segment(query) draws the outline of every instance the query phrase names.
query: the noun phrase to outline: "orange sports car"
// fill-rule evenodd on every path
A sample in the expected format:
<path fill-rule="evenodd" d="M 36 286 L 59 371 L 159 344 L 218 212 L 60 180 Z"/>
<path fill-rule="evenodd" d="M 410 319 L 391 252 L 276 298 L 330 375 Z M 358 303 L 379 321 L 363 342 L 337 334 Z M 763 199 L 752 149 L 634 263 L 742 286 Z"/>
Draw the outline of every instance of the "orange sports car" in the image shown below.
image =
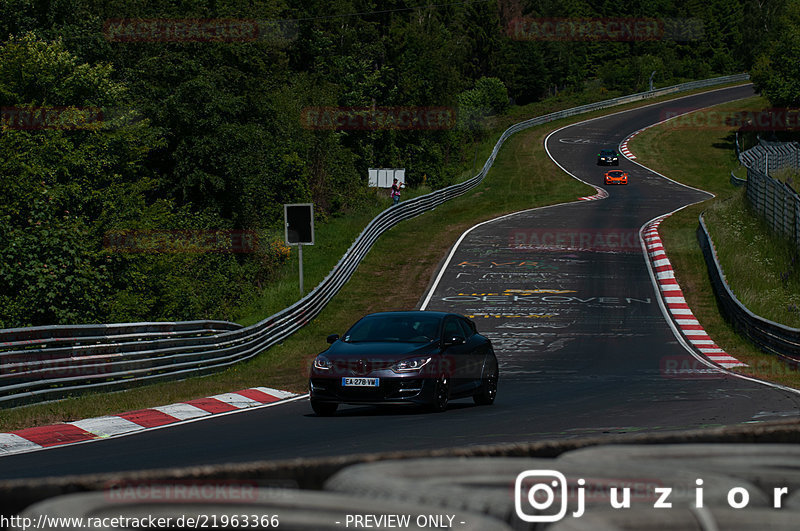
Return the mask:
<path fill-rule="evenodd" d="M 605 173 L 604 179 L 605 185 L 614 184 L 627 184 L 628 180 L 628 174 L 620 170 L 612 170 Z"/>

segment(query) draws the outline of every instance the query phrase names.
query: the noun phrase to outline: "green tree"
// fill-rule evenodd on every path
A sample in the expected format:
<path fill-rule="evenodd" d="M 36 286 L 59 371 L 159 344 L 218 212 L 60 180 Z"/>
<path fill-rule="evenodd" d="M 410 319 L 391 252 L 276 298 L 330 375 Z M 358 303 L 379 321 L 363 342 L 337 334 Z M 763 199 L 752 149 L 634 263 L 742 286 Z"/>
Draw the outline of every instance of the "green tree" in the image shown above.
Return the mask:
<path fill-rule="evenodd" d="M 28 125 L 26 120 L 7 119 L 0 135 L 0 210 L 0 279 L 0 320 L 3 326 L 101 320 L 111 292 L 112 274 L 109 268 L 109 258 L 102 248 L 103 226 L 96 221 L 126 215 L 136 216 L 138 198 L 153 187 L 142 166 L 147 153 L 161 144 L 145 121 L 127 123 L 131 116 L 125 112 L 114 113 L 127 104 L 125 87 L 111 79 L 111 66 L 84 64 L 66 50 L 62 42 L 44 42 L 30 33 L 9 40 L 0 46 L 0 105 L 21 115 L 40 116 L 45 112 L 58 115 L 59 119 L 48 124 Z M 70 112 L 91 112 L 94 120 L 87 123 L 72 120 Z M 109 119 L 98 120 L 100 108 Z"/>
<path fill-rule="evenodd" d="M 800 4 L 791 1 L 785 13 L 779 20 L 776 30 L 770 34 L 771 38 L 768 51 L 758 58 L 751 72 L 751 76 L 757 89 L 767 97 L 773 105 L 793 107 L 800 105 Z"/>

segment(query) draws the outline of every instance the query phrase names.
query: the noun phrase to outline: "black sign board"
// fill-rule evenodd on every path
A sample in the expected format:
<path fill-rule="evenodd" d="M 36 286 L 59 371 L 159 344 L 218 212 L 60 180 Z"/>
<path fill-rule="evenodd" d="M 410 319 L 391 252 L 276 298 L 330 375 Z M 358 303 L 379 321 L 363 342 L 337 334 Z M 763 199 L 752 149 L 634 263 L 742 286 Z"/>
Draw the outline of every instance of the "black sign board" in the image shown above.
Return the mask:
<path fill-rule="evenodd" d="M 314 216 L 312 203 L 305 204 L 290 204 L 284 205 L 285 217 L 285 237 L 287 244 L 292 245 L 302 244 L 303 245 L 314 245 Z"/>

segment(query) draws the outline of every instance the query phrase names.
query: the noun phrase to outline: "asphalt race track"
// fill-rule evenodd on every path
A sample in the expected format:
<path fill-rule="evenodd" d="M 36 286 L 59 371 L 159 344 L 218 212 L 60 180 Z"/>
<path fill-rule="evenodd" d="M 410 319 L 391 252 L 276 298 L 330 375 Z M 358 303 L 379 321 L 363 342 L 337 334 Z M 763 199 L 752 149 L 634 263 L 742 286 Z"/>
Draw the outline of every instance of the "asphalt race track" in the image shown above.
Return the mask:
<path fill-rule="evenodd" d="M 401 409 L 386 411 L 363 407 L 343 407 L 332 419 L 313 416 L 307 399 L 113 439 L 0 458 L 0 479 L 32 477 L 319 456 L 582 437 L 589 435 L 668 431 L 771 420 L 797 415 L 800 395 L 725 374 L 703 371 L 677 378 L 666 369 L 694 360 L 673 333 L 661 310 L 639 240 L 639 229 L 650 219 L 706 198 L 708 194 L 678 185 L 624 159 L 619 166 L 631 175 L 627 186 L 608 187 L 610 197 L 597 201 L 583 201 L 515 214 L 473 229 L 457 246 L 430 295 L 427 309 L 456 311 L 471 316 L 494 343 L 502 367 L 498 396 L 495 406 L 474 406 L 470 400 L 452 402 L 447 413 L 431 414 Z M 661 120 L 665 109 L 699 108 L 752 95 L 751 86 L 716 91 L 597 119 L 561 129 L 548 138 L 547 148 L 560 165 L 577 177 L 601 188 L 604 169 L 596 166 L 596 154 L 601 148 L 616 147 L 629 133 Z"/>

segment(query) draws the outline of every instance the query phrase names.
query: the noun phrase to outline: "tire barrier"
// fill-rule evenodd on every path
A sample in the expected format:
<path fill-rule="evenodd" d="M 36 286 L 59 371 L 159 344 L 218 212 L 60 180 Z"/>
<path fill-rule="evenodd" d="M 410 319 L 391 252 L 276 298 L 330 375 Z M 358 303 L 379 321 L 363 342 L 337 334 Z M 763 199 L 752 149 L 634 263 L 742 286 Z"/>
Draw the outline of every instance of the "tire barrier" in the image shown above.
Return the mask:
<path fill-rule="evenodd" d="M 346 468 L 327 480 L 326 490 L 382 501 L 395 500 L 405 504 L 425 500 L 452 510 L 467 508 L 504 521 L 514 529 L 539 529 L 562 507 L 566 509 L 559 523 L 546 529 L 711 529 L 696 522 L 698 492 L 707 517 L 719 524 L 718 529 L 752 529 L 754 523 L 768 524 L 768 528 L 791 529 L 800 512 L 789 495 L 800 487 L 800 472 L 791 471 L 791 463 L 800 463 L 800 452 L 792 445 L 736 444 L 649 445 L 612 445 L 569 451 L 556 458 L 448 458 L 390 461 L 357 465 Z M 549 502 L 533 507 L 525 494 L 540 485 L 548 485 L 558 483 Z M 774 488 L 787 488 L 781 509 L 774 509 Z M 614 509 L 611 504 L 624 499 L 626 488 L 629 507 Z M 734 508 L 741 501 L 735 495 L 747 496 L 746 508 Z M 660 500 L 669 503 L 670 507 L 658 506 Z M 668 488 L 670 492 L 665 500 L 662 495 Z"/>
<path fill-rule="evenodd" d="M 619 511 L 622 515 L 644 510 L 652 520 L 662 515 L 670 522 L 678 522 L 687 502 L 691 503 L 698 479 L 704 479 L 704 499 L 713 516 L 722 518 L 724 489 L 747 488 L 750 498 L 749 506 L 736 511 L 748 523 L 751 514 L 758 515 L 765 529 L 796 529 L 800 500 L 800 429 L 796 419 L 676 432 L 622 434 L 453 448 L 272 461 L 259 461 L 88 475 L 0 480 L 0 517 L 25 516 L 37 521 L 40 514 L 53 518 L 86 514 L 90 503 L 95 508 L 101 496 L 125 509 L 124 515 L 155 498 L 165 514 L 178 512 L 169 505 L 189 502 L 179 496 L 204 495 L 211 514 L 212 504 L 238 502 L 256 489 L 267 492 L 253 501 L 264 506 L 281 498 L 287 517 L 285 529 L 324 529 L 328 527 L 288 525 L 299 507 L 304 505 L 310 513 L 318 506 L 320 515 L 332 514 L 330 503 L 337 493 L 344 504 L 336 509 L 350 509 L 353 499 L 359 500 L 352 512 L 381 514 L 387 502 L 399 512 L 453 514 L 465 506 L 467 512 L 498 520 L 514 529 L 530 529 L 527 524 L 516 521 L 514 503 L 515 477 L 530 467 L 559 471 L 574 480 L 573 473 L 586 480 L 587 514 L 572 523 L 602 517 L 610 486 L 625 487 L 621 480 L 630 480 L 632 508 Z M 651 510 L 655 486 L 682 486 L 691 490 L 672 493 L 673 509 Z M 772 488 L 787 487 L 782 510 L 771 509 Z M 379 471 L 388 476 L 357 476 L 356 471 Z M 793 515 L 793 527 L 780 527 L 785 514 Z M 94 493 L 94 497 L 82 499 L 62 497 L 79 493 Z M 313 497 L 327 485 L 329 497 Z M 697 527 L 674 525 L 668 529 L 692 529 Z M 421 499 L 432 492 L 420 506 L 410 499 Z M 625 529 L 643 529 L 653 527 L 633 525 Z M 739 529 L 721 525 L 718 529 Z"/>
<path fill-rule="evenodd" d="M 619 105 L 695 89 L 749 80 L 747 73 L 686 83 L 598 102 L 544 115 L 515 124 L 503 132 L 479 173 L 468 180 L 388 208 L 376 216 L 361 233 L 332 270 L 311 292 L 296 303 L 256 324 L 246 327 L 214 321 L 170 324 L 161 330 L 158 323 L 95 325 L 87 337 L 81 337 L 81 327 L 58 326 L 0 331 L 0 392 L 0 407 L 10 407 L 69 396 L 85 392 L 118 390 L 165 380 L 177 380 L 216 372 L 248 359 L 282 341 L 316 317 L 349 279 L 379 236 L 399 223 L 430 211 L 443 203 L 468 192 L 480 184 L 488 172 L 504 142 L 513 134 L 552 121 Z M 126 330 L 118 335 L 104 331 Z"/>

